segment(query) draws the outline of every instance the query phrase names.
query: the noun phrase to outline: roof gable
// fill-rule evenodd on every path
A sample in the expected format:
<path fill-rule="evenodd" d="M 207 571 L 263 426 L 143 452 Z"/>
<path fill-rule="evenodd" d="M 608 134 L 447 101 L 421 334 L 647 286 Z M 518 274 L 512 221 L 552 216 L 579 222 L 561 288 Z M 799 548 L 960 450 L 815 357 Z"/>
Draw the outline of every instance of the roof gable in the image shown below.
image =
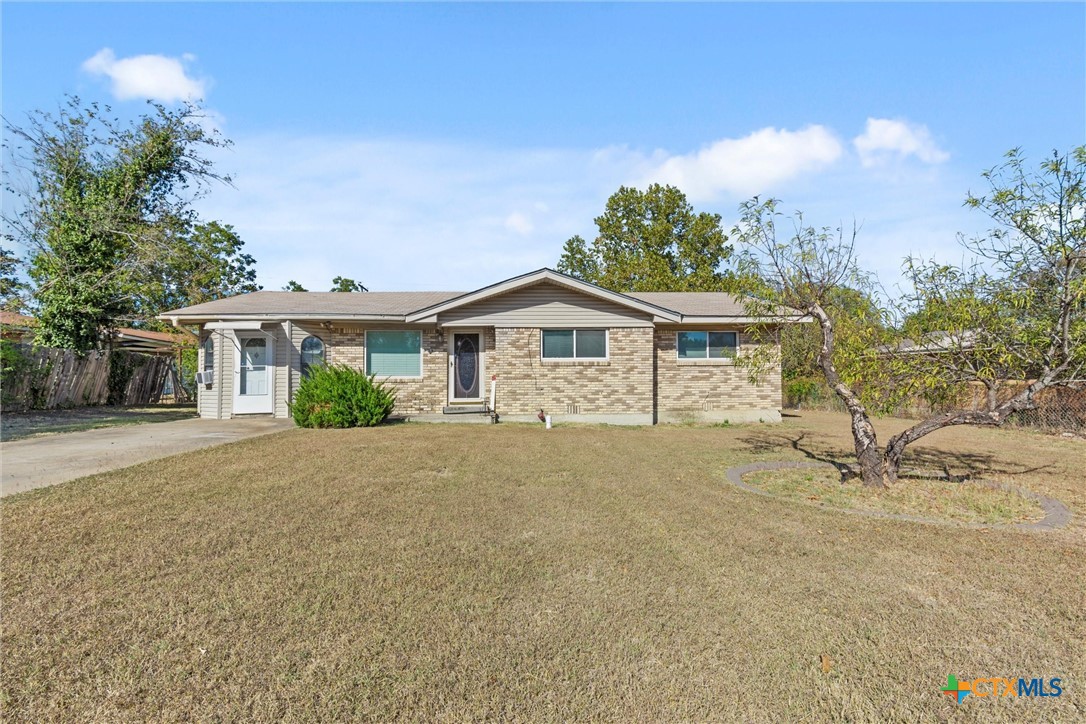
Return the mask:
<path fill-rule="evenodd" d="M 546 282 L 630 309 L 667 321 L 676 322 L 680 321 L 681 315 L 667 308 L 623 294 L 606 289 L 547 268 L 543 268 L 517 277 L 512 278 L 410 313 L 406 317 L 406 322 L 416 322 L 436 320 L 439 315 L 461 307 L 473 304 L 531 286 Z"/>

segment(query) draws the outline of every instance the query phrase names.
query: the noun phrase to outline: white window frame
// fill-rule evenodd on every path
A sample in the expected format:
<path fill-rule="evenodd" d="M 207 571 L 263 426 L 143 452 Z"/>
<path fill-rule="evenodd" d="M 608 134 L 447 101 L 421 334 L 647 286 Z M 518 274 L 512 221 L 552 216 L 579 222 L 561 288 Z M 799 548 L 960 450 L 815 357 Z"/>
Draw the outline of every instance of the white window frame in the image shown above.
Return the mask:
<path fill-rule="evenodd" d="M 712 364 L 731 365 L 739 355 L 740 349 L 740 333 L 736 330 L 693 328 L 676 330 L 675 337 L 675 359 L 681 364 Z M 678 338 L 679 334 L 699 333 L 698 332 L 706 333 L 706 358 L 686 358 L 679 356 L 679 345 Z M 709 333 L 728 333 L 736 335 L 735 354 L 730 357 L 708 357 L 708 350 Z"/>
<path fill-rule="evenodd" d="M 314 334 L 307 333 L 298 347 L 299 353 L 299 375 L 304 377 L 307 367 L 311 369 L 314 365 L 305 363 L 305 353 L 303 349 L 305 342 L 312 338 L 318 340 L 321 344 L 320 364 L 327 364 L 327 344 L 321 336 Z"/>
<path fill-rule="evenodd" d="M 609 329 L 594 327 L 587 328 L 553 327 L 540 329 L 540 361 L 545 362 L 604 362 L 610 360 L 610 350 Z M 543 335 L 546 331 L 573 331 L 574 357 L 545 357 Z M 605 357 L 576 357 L 578 331 L 605 332 Z"/>
<path fill-rule="evenodd" d="M 370 332 L 382 333 L 393 332 L 407 332 L 414 333 L 419 335 L 419 375 L 415 376 L 401 375 L 377 375 L 382 379 L 393 380 L 419 380 L 424 378 L 424 342 L 422 330 L 397 328 L 399 329 L 383 329 L 365 330 L 364 337 L 364 343 L 363 366 L 364 373 L 368 375 L 373 374 L 369 369 L 369 352 L 370 348 L 369 339 Z"/>
<path fill-rule="evenodd" d="M 205 339 L 201 346 L 201 358 L 200 370 L 205 372 L 214 370 L 216 362 L 216 355 L 214 333 L 209 333 Z M 211 361 L 210 366 L 208 363 L 208 348 L 210 345 Z"/>

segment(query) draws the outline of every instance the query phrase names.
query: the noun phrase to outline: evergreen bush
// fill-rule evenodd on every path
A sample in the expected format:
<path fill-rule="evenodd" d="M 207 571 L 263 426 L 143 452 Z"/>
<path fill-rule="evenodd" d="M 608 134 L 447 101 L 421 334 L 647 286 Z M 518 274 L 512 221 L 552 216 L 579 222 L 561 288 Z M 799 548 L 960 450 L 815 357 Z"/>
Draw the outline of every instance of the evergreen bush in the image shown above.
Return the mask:
<path fill-rule="evenodd" d="M 342 428 L 374 426 L 384 421 L 393 410 L 396 394 L 373 377 L 344 365 L 316 365 L 311 368 L 300 384 L 291 407 L 291 413 L 296 424 L 301 427 L 316 428 Z"/>

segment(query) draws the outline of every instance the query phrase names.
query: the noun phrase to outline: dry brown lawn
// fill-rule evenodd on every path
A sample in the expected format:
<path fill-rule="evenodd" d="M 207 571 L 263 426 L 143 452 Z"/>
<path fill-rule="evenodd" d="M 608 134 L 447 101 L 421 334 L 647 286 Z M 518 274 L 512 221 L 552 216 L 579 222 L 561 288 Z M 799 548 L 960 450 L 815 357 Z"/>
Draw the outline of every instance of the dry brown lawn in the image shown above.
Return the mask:
<path fill-rule="evenodd" d="M 2 500 L 3 613 L 0 706 L 7 721 L 470 719 L 693 721 L 1081 721 L 1086 714 L 1086 485 L 1086 443 L 1016 431 L 956 430 L 936 434 L 913 457 L 921 463 L 973 471 L 1060 498 L 1076 512 L 1071 527 L 1055 533 L 968 529 L 865 518 L 750 494 L 724 483 L 724 468 L 749 461 L 846 455 L 845 418 L 815 412 L 777 426 L 621 428 L 405 424 L 352 432 L 297 430 L 205 450 Z M 1065 693 L 1059 698 L 949 700 L 939 693 L 948 676 L 1061 677 Z"/>

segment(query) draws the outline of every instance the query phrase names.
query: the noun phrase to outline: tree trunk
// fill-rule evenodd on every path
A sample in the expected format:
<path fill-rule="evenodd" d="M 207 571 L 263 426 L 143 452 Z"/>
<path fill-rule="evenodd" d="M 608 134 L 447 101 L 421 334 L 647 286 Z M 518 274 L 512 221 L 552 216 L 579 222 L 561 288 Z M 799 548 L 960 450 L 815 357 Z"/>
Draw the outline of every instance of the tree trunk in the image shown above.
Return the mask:
<path fill-rule="evenodd" d="M 864 486 L 881 488 L 888 482 L 884 478 L 882 457 L 879 452 L 875 431 L 865 410 L 861 407 L 858 412 L 850 410 L 852 417 L 852 428 L 856 454 Z"/>
<path fill-rule="evenodd" d="M 834 341 L 834 328 L 832 320 L 820 305 L 813 305 L 808 312 L 818 320 L 823 336 L 823 343 L 817 359 L 827 382 L 846 407 L 851 417 L 851 424 L 856 455 L 864 485 L 874 487 L 883 487 L 885 483 L 883 472 L 884 467 L 882 458 L 879 453 L 877 437 L 869 416 L 858 396 L 846 385 L 842 382 L 833 361 Z"/>

